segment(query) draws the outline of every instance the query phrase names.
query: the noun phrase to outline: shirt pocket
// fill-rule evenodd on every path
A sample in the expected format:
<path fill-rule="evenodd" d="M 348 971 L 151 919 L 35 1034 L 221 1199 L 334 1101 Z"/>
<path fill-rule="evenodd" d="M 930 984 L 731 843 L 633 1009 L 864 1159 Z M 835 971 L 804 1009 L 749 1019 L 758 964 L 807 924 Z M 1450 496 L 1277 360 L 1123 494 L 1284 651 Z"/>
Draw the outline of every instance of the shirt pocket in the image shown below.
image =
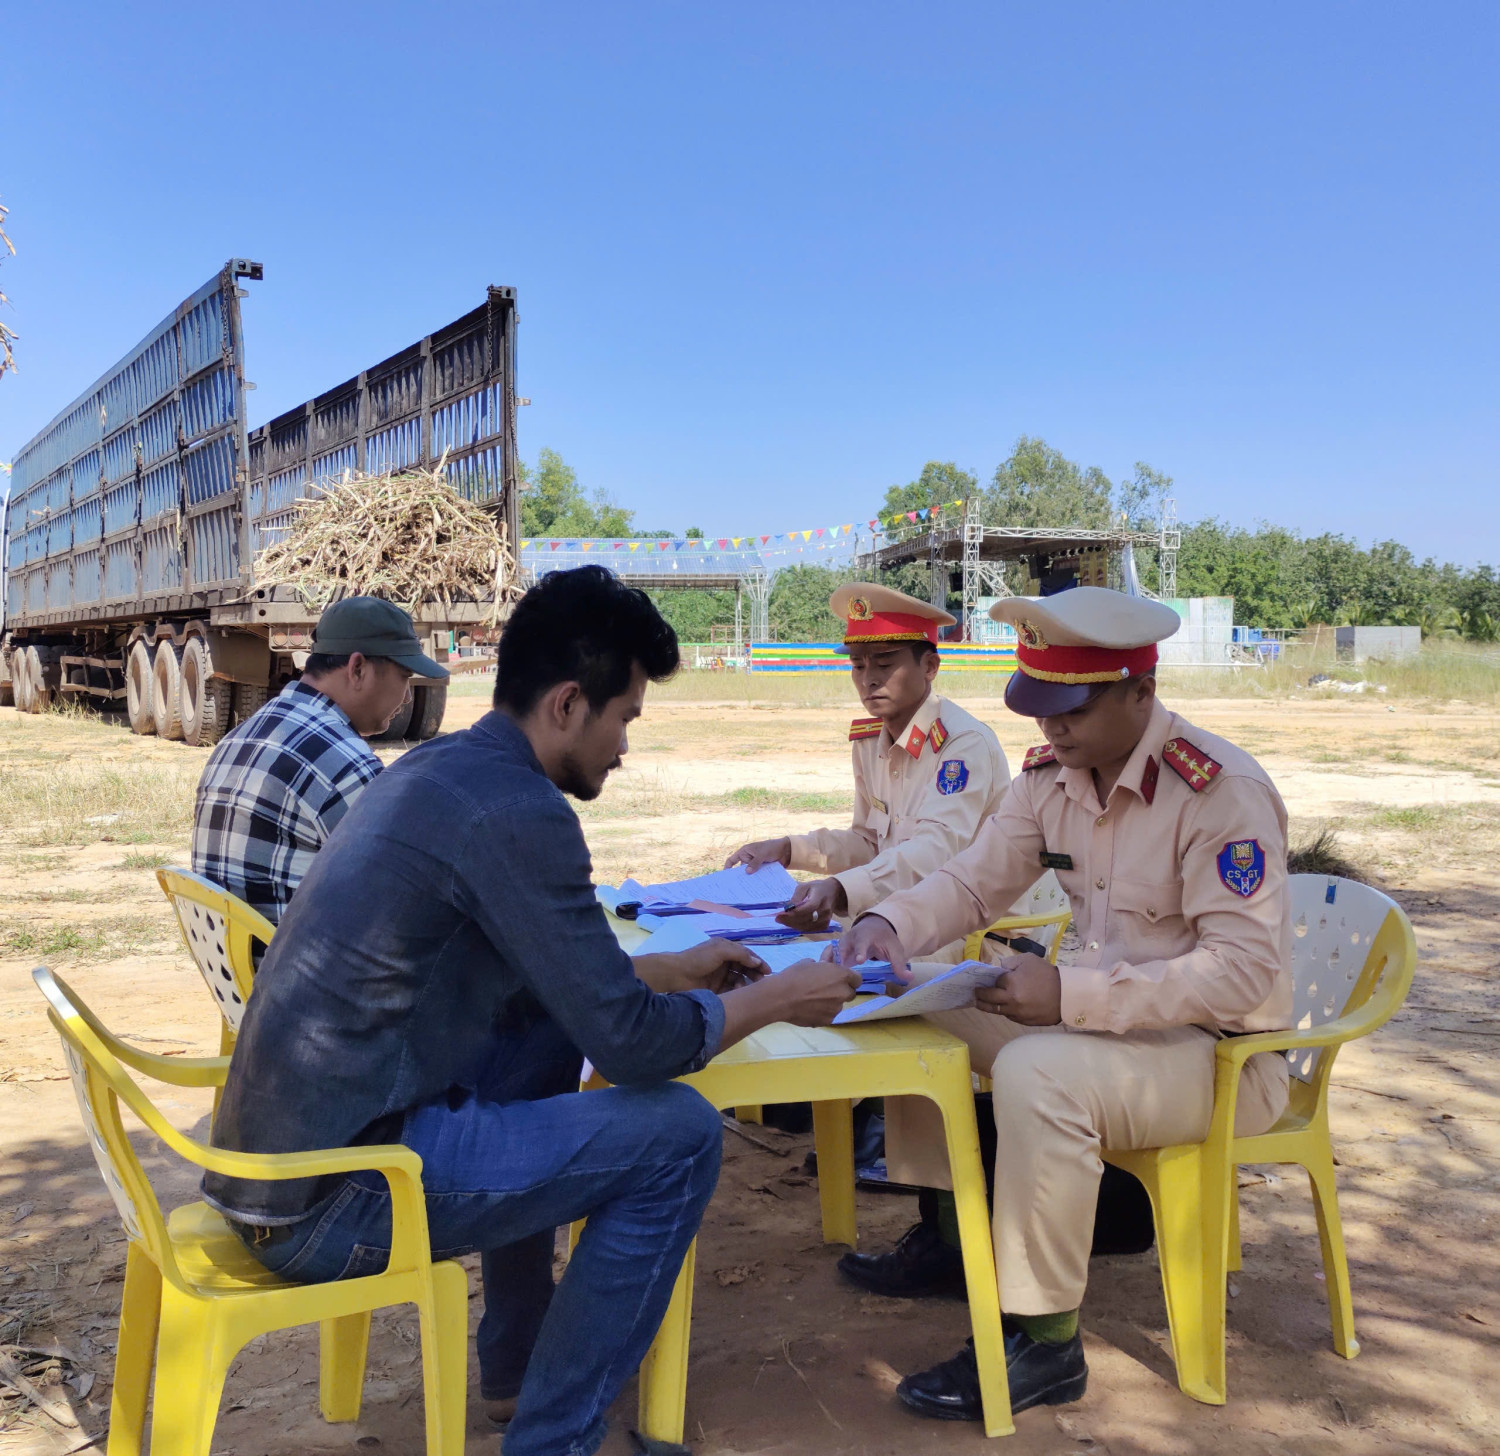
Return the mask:
<path fill-rule="evenodd" d="M 872 805 L 866 822 L 868 829 L 875 838 L 878 846 L 883 846 L 889 842 L 893 819 L 889 810 L 883 810 Z"/>
<path fill-rule="evenodd" d="M 1151 882 L 1116 878 L 1110 896 L 1110 906 L 1113 911 L 1132 917 L 1140 917 L 1136 924 L 1159 925 L 1181 921 L 1183 895 L 1181 882 Z"/>

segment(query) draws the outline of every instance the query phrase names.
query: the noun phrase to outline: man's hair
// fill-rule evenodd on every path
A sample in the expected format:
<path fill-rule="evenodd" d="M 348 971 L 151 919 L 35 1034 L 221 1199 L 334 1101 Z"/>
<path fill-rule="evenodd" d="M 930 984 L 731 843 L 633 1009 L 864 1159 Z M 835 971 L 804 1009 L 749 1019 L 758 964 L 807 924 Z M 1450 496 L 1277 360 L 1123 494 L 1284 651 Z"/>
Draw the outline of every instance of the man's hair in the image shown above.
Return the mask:
<path fill-rule="evenodd" d="M 547 691 L 562 682 L 578 682 L 592 711 L 628 690 L 634 665 L 638 664 L 652 682 L 669 678 L 681 664 L 676 634 L 643 590 L 625 586 L 604 567 L 591 565 L 546 575 L 520 598 L 505 625 L 500 638 L 494 705 L 519 716 L 527 714 Z"/>
<path fill-rule="evenodd" d="M 314 652 L 309 655 L 302 671 L 303 676 L 319 677 L 341 669 L 347 666 L 353 654 L 327 654 Z M 373 663 L 387 662 L 392 659 L 366 655 L 366 661 Z"/>

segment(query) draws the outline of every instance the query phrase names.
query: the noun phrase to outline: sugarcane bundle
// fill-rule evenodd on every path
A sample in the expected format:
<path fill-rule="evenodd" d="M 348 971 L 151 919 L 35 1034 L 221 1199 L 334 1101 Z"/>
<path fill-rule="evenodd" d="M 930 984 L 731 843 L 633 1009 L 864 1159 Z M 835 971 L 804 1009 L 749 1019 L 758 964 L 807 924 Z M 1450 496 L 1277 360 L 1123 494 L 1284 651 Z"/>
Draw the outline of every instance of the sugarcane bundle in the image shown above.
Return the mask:
<path fill-rule="evenodd" d="M 283 536 L 257 555 L 253 574 L 258 587 L 289 585 L 310 608 L 320 610 L 335 598 L 359 594 L 382 596 L 414 614 L 425 604 L 450 605 L 457 600 L 490 604 L 492 621 L 498 620 L 502 607 L 518 595 L 514 559 L 503 527 L 490 512 L 460 495 L 445 478 L 442 460 L 434 470 L 405 469 L 372 475 L 351 471 L 327 483 L 319 494 L 293 501 Z"/>

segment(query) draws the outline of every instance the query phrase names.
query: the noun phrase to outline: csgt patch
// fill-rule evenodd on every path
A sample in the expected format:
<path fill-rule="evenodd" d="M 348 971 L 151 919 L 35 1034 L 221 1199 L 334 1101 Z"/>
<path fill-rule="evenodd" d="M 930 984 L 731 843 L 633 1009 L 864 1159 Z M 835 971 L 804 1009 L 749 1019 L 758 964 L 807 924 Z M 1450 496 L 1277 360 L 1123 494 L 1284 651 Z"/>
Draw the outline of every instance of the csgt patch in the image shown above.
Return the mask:
<path fill-rule="evenodd" d="M 1247 898 L 1255 894 L 1264 881 L 1265 863 L 1264 852 L 1256 839 L 1227 842 L 1217 856 L 1217 866 L 1220 877 L 1225 886 L 1240 896 Z"/>
<path fill-rule="evenodd" d="M 944 760 L 938 771 L 936 785 L 940 793 L 948 795 L 960 792 L 966 787 L 970 775 L 964 760 Z"/>

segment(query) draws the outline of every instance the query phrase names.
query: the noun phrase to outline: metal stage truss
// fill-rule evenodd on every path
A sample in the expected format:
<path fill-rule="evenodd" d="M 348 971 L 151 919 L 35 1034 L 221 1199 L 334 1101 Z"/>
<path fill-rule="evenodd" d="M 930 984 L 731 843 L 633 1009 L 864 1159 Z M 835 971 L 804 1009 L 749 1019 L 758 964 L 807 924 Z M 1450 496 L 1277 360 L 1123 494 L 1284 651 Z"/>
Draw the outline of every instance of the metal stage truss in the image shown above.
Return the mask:
<path fill-rule="evenodd" d="M 686 551 L 670 541 L 581 540 L 564 542 L 554 548 L 548 541 L 522 546 L 519 565 L 522 575 L 532 581 L 548 573 L 589 564 L 606 566 L 627 584 L 649 590 L 727 590 L 735 593 L 734 647 L 736 656 L 742 656 L 745 641 L 769 641 L 769 598 L 775 575 L 787 566 L 806 563 L 806 557 L 785 561 L 786 552 L 764 551 L 750 546 L 721 548 L 694 540 Z"/>
<path fill-rule="evenodd" d="M 969 629 L 981 598 L 1011 595 L 1005 579 L 1006 565 L 1029 560 L 1035 570 L 1075 571 L 1080 582 L 1141 590 L 1135 580 L 1134 547 L 1148 547 L 1158 552 L 1160 596 L 1172 596 L 1180 538 L 1174 500 L 1165 502 L 1158 530 L 990 526 L 980 522 L 975 501 L 962 511 L 944 512 L 935 523 L 923 522 L 878 532 L 859 531 L 810 555 L 794 543 L 757 545 L 754 538 L 742 538 L 744 545 L 719 547 L 714 540 L 536 540 L 522 543 L 519 567 L 529 581 L 553 571 L 589 564 L 604 565 L 628 584 L 653 591 L 698 589 L 734 591 L 736 652 L 748 641 L 769 641 L 769 599 L 776 575 L 792 566 L 812 564 L 850 568 L 856 576 L 871 577 L 907 565 L 925 563 L 929 569 L 930 601 L 944 605 L 957 577 L 963 604 L 964 640 L 973 640 Z"/>

